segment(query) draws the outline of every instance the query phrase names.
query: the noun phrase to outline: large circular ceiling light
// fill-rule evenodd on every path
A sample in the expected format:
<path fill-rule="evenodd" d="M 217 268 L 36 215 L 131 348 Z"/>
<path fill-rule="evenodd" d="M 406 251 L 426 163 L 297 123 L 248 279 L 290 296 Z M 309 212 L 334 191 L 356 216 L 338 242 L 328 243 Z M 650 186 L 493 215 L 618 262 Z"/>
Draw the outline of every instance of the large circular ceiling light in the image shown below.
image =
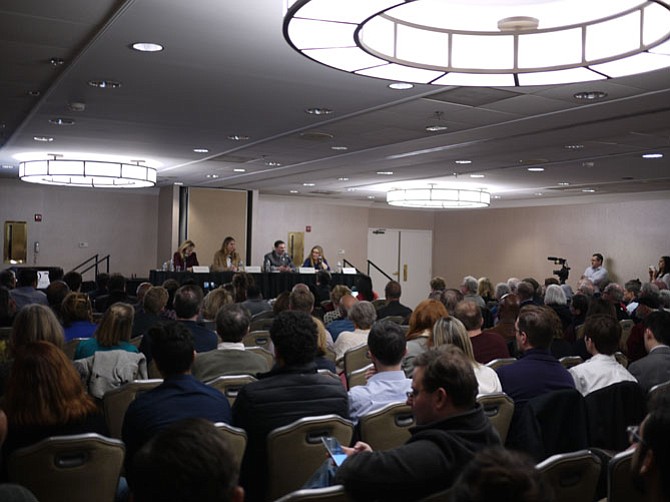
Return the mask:
<path fill-rule="evenodd" d="M 452 188 L 440 188 L 431 186 L 423 188 L 416 188 L 392 189 L 387 192 L 386 197 L 388 204 L 394 206 L 417 208 L 444 209 L 451 208 L 477 208 L 489 206 L 491 197 L 490 193 L 484 190 L 476 189 Z"/>
<path fill-rule="evenodd" d="M 641 73 L 670 66 L 670 4 L 660 0 L 415 0 L 290 0 L 284 23 L 284 35 L 291 45 L 304 55 L 325 65 L 356 74 L 398 81 L 442 85 L 508 86 L 543 85 L 596 80 Z"/>

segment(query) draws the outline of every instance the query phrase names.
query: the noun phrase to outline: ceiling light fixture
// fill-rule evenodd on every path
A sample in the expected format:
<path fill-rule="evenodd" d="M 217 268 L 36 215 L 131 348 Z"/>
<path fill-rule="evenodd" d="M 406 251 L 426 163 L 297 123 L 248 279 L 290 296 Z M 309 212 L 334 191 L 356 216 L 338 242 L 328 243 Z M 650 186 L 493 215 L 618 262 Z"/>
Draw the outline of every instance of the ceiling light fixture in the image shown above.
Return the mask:
<path fill-rule="evenodd" d="M 290 193 L 293 194 L 297 194 L 300 192 L 297 190 L 290 190 Z"/>
<path fill-rule="evenodd" d="M 527 170 L 530 172 L 543 172 L 545 169 L 541 167 L 529 167 Z"/>
<path fill-rule="evenodd" d="M 374 195 L 368 195 L 367 198 L 368 199 L 372 200 L 376 198 Z"/>
<path fill-rule="evenodd" d="M 328 115 L 333 113 L 333 110 L 328 108 L 309 108 L 305 110 L 305 113 L 313 115 Z"/>
<path fill-rule="evenodd" d="M 670 6 L 662 0 L 591 0 L 587 2 L 576 0 L 530 2 L 525 0 L 498 2 L 487 0 L 450 1 L 440 0 L 378 0 L 369 2 L 333 0 L 293 0 L 284 19 L 283 33 L 291 46 L 305 56 L 328 66 L 360 75 L 399 81 L 441 85 L 511 86 L 543 85 L 598 80 L 641 73 L 670 66 L 670 54 L 659 46 L 670 39 Z"/>
<path fill-rule="evenodd" d="M 422 188 L 390 189 L 387 193 L 386 198 L 389 205 L 402 207 L 438 209 L 457 208 L 468 208 L 489 207 L 491 196 L 489 192 L 477 189 L 437 188 L 432 184 L 428 187 Z"/>
<path fill-rule="evenodd" d="M 2 169 L 13 169 L 14 167 L 13 165 L 7 164 L 2 164 Z"/>
<path fill-rule="evenodd" d="M 485 175 L 483 174 L 470 174 L 470 178 L 485 178 Z"/>
<path fill-rule="evenodd" d="M 266 166 L 271 167 L 278 167 L 282 165 L 280 162 L 272 161 L 266 161 L 265 164 Z"/>
<path fill-rule="evenodd" d="M 205 148 L 195 148 L 194 147 L 193 152 L 198 153 L 208 153 L 209 151 L 209 149 Z"/>
<path fill-rule="evenodd" d="M 570 150 L 574 150 L 583 149 L 585 145 L 581 144 L 571 144 L 569 145 L 565 145 L 564 148 Z"/>
<path fill-rule="evenodd" d="M 242 168 L 235 168 L 234 167 L 233 172 L 239 173 L 243 173 L 246 172 L 246 169 Z"/>
<path fill-rule="evenodd" d="M 121 87 L 121 82 L 112 80 L 92 80 L 87 83 L 91 86 L 103 89 L 113 89 Z"/>
<path fill-rule="evenodd" d="M 596 191 L 596 189 L 590 188 L 589 188 L 582 189 L 582 192 L 585 193 L 595 193 Z"/>
<path fill-rule="evenodd" d="M 663 158 L 663 154 L 661 153 L 647 153 L 649 154 L 644 154 L 643 153 L 642 158 L 647 159 L 656 159 Z"/>
<path fill-rule="evenodd" d="M 444 131 L 448 129 L 447 125 L 443 123 L 443 117 L 444 113 L 441 111 L 437 111 L 433 113 L 433 117 L 438 123 L 424 127 L 427 132 L 440 132 Z"/>
<path fill-rule="evenodd" d="M 50 57 L 49 63 L 53 66 L 60 66 L 64 64 L 64 59 L 59 57 L 52 57 L 51 59 Z"/>
<path fill-rule="evenodd" d="M 347 177 L 340 177 L 339 176 L 338 181 L 343 181 L 341 182 L 347 181 L 351 178 Z"/>
<path fill-rule="evenodd" d="M 583 92 L 574 93 L 573 97 L 578 100 L 582 100 L 591 101 L 603 99 L 609 95 L 603 91 L 585 91 Z"/>
<path fill-rule="evenodd" d="M 41 136 L 34 136 L 33 139 L 38 142 L 53 142 L 54 140 L 54 138 L 53 137 Z"/>
<path fill-rule="evenodd" d="M 471 164 L 472 162 L 471 160 L 467 160 L 463 159 L 464 160 L 455 160 L 456 165 L 457 164 L 464 165 Z"/>
<path fill-rule="evenodd" d="M 558 182 L 558 186 L 570 186 L 570 183 L 568 182 Z"/>
<path fill-rule="evenodd" d="M 377 171 L 376 174 L 378 175 L 382 175 L 389 176 L 387 175 L 392 175 L 395 173 L 392 171 Z"/>
<path fill-rule="evenodd" d="M 54 125 L 65 126 L 74 125 L 75 121 L 71 119 L 65 118 L 51 118 L 53 119 L 49 119 L 49 123 L 53 124 Z"/>
<path fill-rule="evenodd" d="M 32 91 L 27 91 L 27 93 L 26 94 L 32 97 L 38 97 L 41 95 L 41 91 L 37 90 L 30 90 Z"/>
<path fill-rule="evenodd" d="M 226 137 L 230 140 L 237 141 L 245 141 L 250 139 L 250 137 L 245 135 L 241 135 L 233 134 Z"/>
<path fill-rule="evenodd" d="M 314 187 L 315 185 L 315 183 L 303 183 L 302 185 L 305 187 Z"/>
<path fill-rule="evenodd" d="M 348 150 L 348 147 L 346 146 L 330 146 L 331 150 L 339 151 L 343 151 Z"/>
<path fill-rule="evenodd" d="M 219 177 L 219 175 L 217 174 L 208 174 L 204 177 L 211 179 L 218 179 Z"/>
<path fill-rule="evenodd" d="M 405 90 L 413 88 L 414 86 L 413 84 L 404 82 L 396 82 L 388 85 L 389 88 L 395 90 Z"/>
<path fill-rule="evenodd" d="M 26 182 L 51 185 L 96 188 L 132 188 L 151 187 L 156 184 L 157 172 L 156 168 L 144 165 L 139 162 L 131 164 L 123 162 L 117 162 L 98 160 L 66 159 L 54 154 L 52 159 L 28 160 L 19 163 L 19 178 Z"/>
<path fill-rule="evenodd" d="M 163 50 L 164 48 L 162 45 L 154 43 L 148 42 L 136 42 L 131 45 L 131 49 L 141 52 L 158 52 Z"/>

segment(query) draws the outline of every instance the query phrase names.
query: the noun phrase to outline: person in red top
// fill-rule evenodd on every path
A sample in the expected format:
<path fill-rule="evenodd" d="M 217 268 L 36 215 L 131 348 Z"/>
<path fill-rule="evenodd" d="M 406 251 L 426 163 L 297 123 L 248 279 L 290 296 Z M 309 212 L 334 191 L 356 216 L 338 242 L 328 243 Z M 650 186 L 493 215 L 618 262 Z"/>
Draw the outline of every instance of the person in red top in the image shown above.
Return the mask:
<path fill-rule="evenodd" d="M 474 358 L 481 364 L 486 364 L 492 360 L 500 358 L 506 358 L 510 357 L 506 342 L 502 336 L 496 332 L 492 331 L 482 331 L 483 318 L 480 306 L 473 301 L 465 300 L 456 305 L 453 315 L 463 323 L 468 332 L 473 348 Z"/>
<path fill-rule="evenodd" d="M 174 254 L 173 259 L 174 266 L 176 271 L 192 271 L 192 267 L 200 265 L 194 250 L 195 246 L 194 242 L 190 240 L 185 240 Z"/>

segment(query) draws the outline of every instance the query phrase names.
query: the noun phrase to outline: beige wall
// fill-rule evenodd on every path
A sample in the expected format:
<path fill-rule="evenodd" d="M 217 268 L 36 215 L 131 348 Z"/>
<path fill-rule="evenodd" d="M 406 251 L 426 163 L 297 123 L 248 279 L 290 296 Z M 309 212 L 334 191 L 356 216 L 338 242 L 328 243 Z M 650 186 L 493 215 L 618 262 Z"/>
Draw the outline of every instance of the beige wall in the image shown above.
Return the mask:
<path fill-rule="evenodd" d="M 97 253 L 103 256 L 110 253 L 110 271 L 123 273 L 128 276 L 132 274 L 147 275 L 150 268 L 156 266 L 158 202 L 158 191 L 154 189 L 133 191 L 53 187 L 46 187 L 13 180 L 1 180 L 0 185 L 0 220 L 22 220 L 28 222 L 28 265 L 61 266 L 66 271 Z M 37 257 L 33 251 L 36 240 L 40 243 L 40 251 Z M 34 222 L 34 214 L 42 214 L 42 222 Z M 79 248 L 79 242 L 88 242 L 88 248 Z M 93 273 L 89 272 L 84 279 L 93 279 Z"/>
<path fill-rule="evenodd" d="M 179 187 L 174 185 L 169 185 L 160 188 L 159 193 L 157 230 L 157 265 L 161 266 L 164 262 L 168 262 L 172 257 L 179 244 L 178 239 L 179 215 Z"/>

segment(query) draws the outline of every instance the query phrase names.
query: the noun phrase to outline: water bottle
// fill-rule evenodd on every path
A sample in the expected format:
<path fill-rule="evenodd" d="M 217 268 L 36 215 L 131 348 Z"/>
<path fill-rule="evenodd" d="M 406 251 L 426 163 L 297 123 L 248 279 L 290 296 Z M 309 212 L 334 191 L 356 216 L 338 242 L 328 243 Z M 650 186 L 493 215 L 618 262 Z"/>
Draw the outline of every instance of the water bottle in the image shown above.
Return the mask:
<path fill-rule="evenodd" d="M 245 270 L 245 266 L 244 261 L 240 261 L 238 266 L 238 270 L 240 271 L 244 271 Z"/>

